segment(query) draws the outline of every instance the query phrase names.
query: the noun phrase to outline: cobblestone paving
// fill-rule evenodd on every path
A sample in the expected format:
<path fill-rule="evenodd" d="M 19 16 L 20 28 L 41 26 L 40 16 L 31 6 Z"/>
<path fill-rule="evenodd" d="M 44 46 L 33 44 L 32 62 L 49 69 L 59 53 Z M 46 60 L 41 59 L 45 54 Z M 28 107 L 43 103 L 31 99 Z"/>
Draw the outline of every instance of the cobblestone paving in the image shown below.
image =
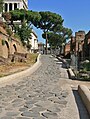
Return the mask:
<path fill-rule="evenodd" d="M 67 75 L 63 74 L 61 74 L 60 65 L 59 63 L 58 63 L 49 56 L 45 56 L 43 55 L 40 60 L 42 61 L 42 65 L 40 66 L 38 70 L 31 75 L 25 78 L 21 81 L 16 84 L 9 85 L 9 84 L 4 87 L 1 87 L 0 90 L 0 119 L 61 119 L 60 115 L 60 111 L 67 106 L 67 102 L 66 99 L 68 95 L 68 92 L 57 85 L 59 80 L 62 75 L 67 78 Z"/>

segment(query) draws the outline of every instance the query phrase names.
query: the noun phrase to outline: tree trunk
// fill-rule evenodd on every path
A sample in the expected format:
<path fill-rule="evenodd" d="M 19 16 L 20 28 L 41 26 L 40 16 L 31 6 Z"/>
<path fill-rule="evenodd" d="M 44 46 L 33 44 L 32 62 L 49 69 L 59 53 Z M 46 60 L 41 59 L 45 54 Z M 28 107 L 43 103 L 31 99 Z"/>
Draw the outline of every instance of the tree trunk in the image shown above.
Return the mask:
<path fill-rule="evenodd" d="M 48 50 L 47 46 L 48 40 L 47 35 L 47 31 L 46 34 L 46 55 Z"/>

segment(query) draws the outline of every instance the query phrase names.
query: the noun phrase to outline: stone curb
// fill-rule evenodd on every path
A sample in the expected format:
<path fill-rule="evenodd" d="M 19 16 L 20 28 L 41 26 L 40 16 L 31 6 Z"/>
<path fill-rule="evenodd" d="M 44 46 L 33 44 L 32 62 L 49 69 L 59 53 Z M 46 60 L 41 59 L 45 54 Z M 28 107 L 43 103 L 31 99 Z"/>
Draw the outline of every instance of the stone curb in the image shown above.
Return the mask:
<path fill-rule="evenodd" d="M 85 86 L 83 85 L 79 85 L 78 87 L 78 91 L 81 98 L 83 102 L 84 103 L 87 110 L 90 115 L 90 93 L 89 89 Z"/>
<path fill-rule="evenodd" d="M 56 56 L 57 59 L 66 65 L 67 71 L 70 79 L 75 79 L 75 75 L 71 68 L 70 69 L 65 59 L 63 59 L 60 57 L 58 57 Z"/>
<path fill-rule="evenodd" d="M 66 71 L 68 71 L 69 77 L 71 79 L 75 79 L 75 75 L 71 68 L 70 68 Z"/>
<path fill-rule="evenodd" d="M 65 59 L 63 59 L 60 57 L 56 57 L 58 60 L 62 62 L 65 66 L 65 68 L 69 69 L 68 68 L 70 67 Z"/>
<path fill-rule="evenodd" d="M 40 56 L 41 56 L 39 53 L 37 60 L 37 62 L 31 67 L 23 71 L 13 74 L 11 74 L 11 75 L 0 78 L 0 84 L 5 83 L 8 81 L 14 81 L 14 80 L 23 78 L 29 75 L 29 76 L 38 69 L 41 64 L 40 60 Z"/>

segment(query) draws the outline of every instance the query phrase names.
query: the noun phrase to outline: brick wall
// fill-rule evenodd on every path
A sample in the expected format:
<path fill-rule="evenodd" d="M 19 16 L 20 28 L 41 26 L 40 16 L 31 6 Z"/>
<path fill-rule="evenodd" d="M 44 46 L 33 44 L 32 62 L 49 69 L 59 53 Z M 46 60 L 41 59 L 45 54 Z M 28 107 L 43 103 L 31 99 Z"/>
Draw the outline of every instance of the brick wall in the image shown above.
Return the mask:
<path fill-rule="evenodd" d="M 7 57 L 11 54 L 14 54 L 15 52 L 22 53 L 26 53 L 26 49 L 23 47 L 21 42 L 19 42 L 21 41 L 13 37 L 9 38 L 9 37 L 4 31 L 3 29 L 2 32 L 0 30 L 0 56 L 5 58 L 9 58 Z"/>

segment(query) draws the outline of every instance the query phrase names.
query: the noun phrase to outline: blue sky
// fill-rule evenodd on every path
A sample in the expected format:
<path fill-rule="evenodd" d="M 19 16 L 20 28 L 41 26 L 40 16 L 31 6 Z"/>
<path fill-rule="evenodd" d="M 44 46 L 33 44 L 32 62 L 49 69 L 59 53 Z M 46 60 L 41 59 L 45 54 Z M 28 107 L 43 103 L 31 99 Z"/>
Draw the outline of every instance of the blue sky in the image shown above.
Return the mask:
<path fill-rule="evenodd" d="M 76 32 L 80 30 L 84 30 L 87 33 L 90 29 L 90 0 L 28 0 L 29 8 L 30 10 L 37 11 L 50 11 L 61 15 L 64 20 L 64 26 L 68 28 L 71 28 L 73 32 L 73 36 L 75 33 Z M 36 32 L 38 36 L 38 40 L 44 42 L 44 41 L 41 36 L 42 33 L 41 30 L 38 29 L 38 30 L 35 29 Z"/>

